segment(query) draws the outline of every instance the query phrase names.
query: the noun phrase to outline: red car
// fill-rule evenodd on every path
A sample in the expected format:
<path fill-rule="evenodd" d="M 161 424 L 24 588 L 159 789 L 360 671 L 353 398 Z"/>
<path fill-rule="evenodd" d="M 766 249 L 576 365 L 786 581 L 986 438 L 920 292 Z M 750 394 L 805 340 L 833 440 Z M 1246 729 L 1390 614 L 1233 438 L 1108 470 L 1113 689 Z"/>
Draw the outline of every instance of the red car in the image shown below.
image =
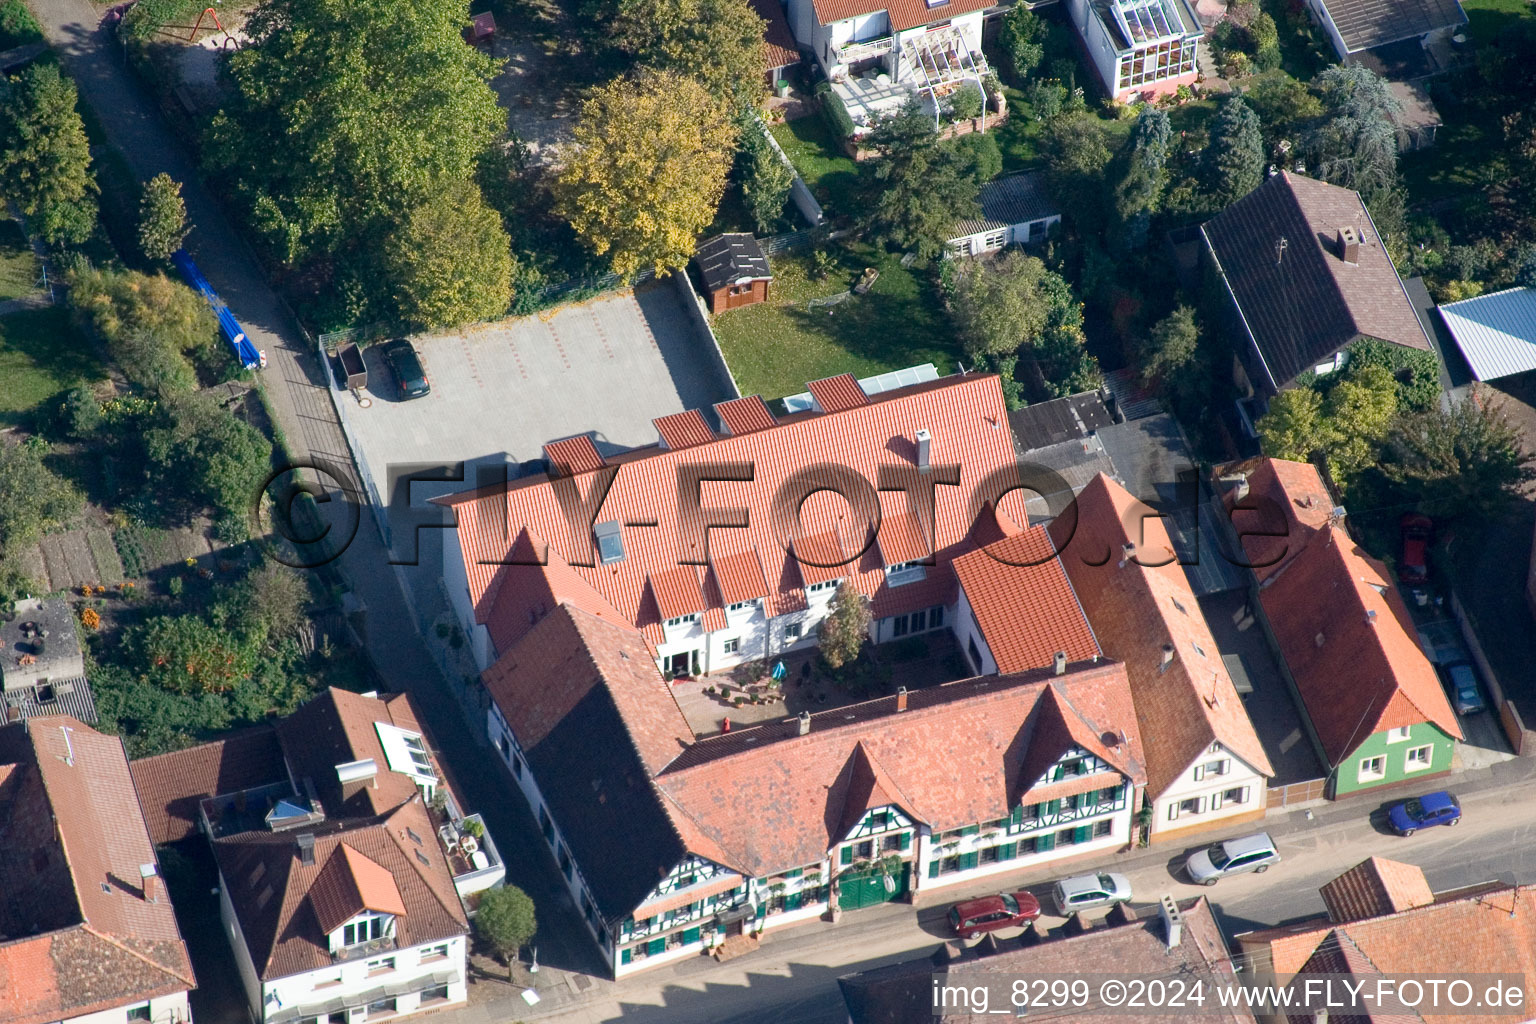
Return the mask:
<path fill-rule="evenodd" d="M 1423 584 L 1427 579 L 1427 550 L 1432 538 L 1433 523 L 1429 517 L 1421 514 L 1410 513 L 1403 516 L 1400 521 L 1402 540 L 1402 554 L 1398 568 L 1398 576 L 1402 583 L 1413 586 Z"/>
<path fill-rule="evenodd" d="M 970 939 L 987 932 L 1026 925 L 1040 915 L 1040 906 L 1036 896 L 1026 891 L 986 896 L 960 903 L 952 907 L 948 915 L 951 930 L 961 939 Z"/>

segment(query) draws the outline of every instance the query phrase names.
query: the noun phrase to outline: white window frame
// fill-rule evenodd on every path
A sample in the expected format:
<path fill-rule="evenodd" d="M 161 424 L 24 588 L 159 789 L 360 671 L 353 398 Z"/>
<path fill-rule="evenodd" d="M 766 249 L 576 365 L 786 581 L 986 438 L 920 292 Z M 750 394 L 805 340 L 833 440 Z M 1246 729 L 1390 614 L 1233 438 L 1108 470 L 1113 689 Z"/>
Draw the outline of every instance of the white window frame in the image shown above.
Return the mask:
<path fill-rule="evenodd" d="M 733 654 L 739 652 L 740 644 L 740 638 L 736 637 L 726 638 L 722 643 L 722 654 Z"/>
<path fill-rule="evenodd" d="M 1411 735 L 1411 726 L 1407 727 L 1399 727 L 1388 730 L 1387 735 L 1387 743 L 1393 743 L 1400 742 L 1409 740 Z"/>
<path fill-rule="evenodd" d="M 835 590 L 842 581 L 841 577 L 810 584 L 805 589 L 807 593 L 814 593 L 824 591 L 830 589 Z"/>
<path fill-rule="evenodd" d="M 1405 751 L 1404 768 L 1405 772 L 1416 772 L 1429 769 L 1433 761 L 1433 744 L 1424 744 L 1410 748 Z M 1423 753 L 1424 757 L 1422 761 L 1416 761 L 1414 755 Z"/>
<path fill-rule="evenodd" d="M 761 599 L 750 599 L 750 600 L 732 603 L 727 608 L 727 612 L 737 612 L 749 609 L 756 608 Z"/>
<path fill-rule="evenodd" d="M 924 579 L 926 575 L 925 568 L 921 560 L 914 560 L 884 567 L 887 586 L 893 587 L 899 586 Z"/>
<path fill-rule="evenodd" d="M 665 622 L 665 626 L 669 628 L 675 628 L 687 624 L 696 623 L 699 619 L 699 613 L 692 613 L 687 615 L 668 619 Z"/>
<path fill-rule="evenodd" d="M 1368 757 L 1364 757 L 1359 760 L 1357 768 L 1357 780 L 1362 782 L 1371 781 L 1378 781 L 1385 778 L 1385 772 L 1386 760 L 1385 755 L 1373 755 Z"/>
<path fill-rule="evenodd" d="M 1007 229 L 1001 231 L 989 232 L 983 236 L 983 247 L 984 251 L 990 251 L 1003 248 L 1007 242 Z"/>
<path fill-rule="evenodd" d="M 802 626 L 798 621 L 793 623 L 789 623 L 784 626 L 784 636 L 786 640 L 797 640 L 802 639 L 803 635 Z"/>

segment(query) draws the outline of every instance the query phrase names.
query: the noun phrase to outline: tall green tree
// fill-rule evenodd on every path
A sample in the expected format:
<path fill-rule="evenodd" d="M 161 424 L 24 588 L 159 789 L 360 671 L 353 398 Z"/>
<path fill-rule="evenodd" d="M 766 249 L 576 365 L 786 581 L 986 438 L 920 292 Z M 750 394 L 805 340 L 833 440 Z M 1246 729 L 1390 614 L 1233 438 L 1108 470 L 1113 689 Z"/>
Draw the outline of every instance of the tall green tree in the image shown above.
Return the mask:
<path fill-rule="evenodd" d="M 1122 167 L 1120 180 L 1115 189 L 1115 210 L 1120 229 L 1116 236 L 1122 246 L 1133 249 L 1145 246 L 1152 214 L 1159 207 L 1167 180 L 1166 164 L 1172 132 L 1171 125 L 1166 112 L 1147 104 L 1140 113 L 1126 144 L 1121 163 Z"/>
<path fill-rule="evenodd" d="M 1047 30 L 1046 23 L 1025 4 L 1015 4 L 1002 18 L 998 41 L 1016 78 L 1023 81 L 1043 60 Z"/>
<path fill-rule="evenodd" d="M 1042 282 L 1049 272 L 1039 258 L 1012 251 L 993 261 L 967 260 L 958 262 L 946 275 L 950 308 L 963 349 L 970 360 L 1015 353 L 1022 345 L 1033 344 L 1044 330 L 1051 307 L 1051 296 L 1042 288 Z"/>
<path fill-rule="evenodd" d="M 472 178 L 480 158 L 507 130 L 506 115 L 488 84 L 498 69 L 496 62 L 463 42 L 464 6 L 451 0 L 398 3 L 388 0 L 264 0 L 245 24 L 251 43 L 230 55 L 227 69 L 233 88 L 228 104 L 214 117 L 203 151 L 210 168 L 229 177 L 255 225 L 284 262 L 294 264 L 352 246 L 370 246 L 404 218 L 405 213 L 455 182 Z M 388 281 L 377 284 L 387 294 Z"/>
<path fill-rule="evenodd" d="M 863 140 L 880 156 L 861 165 L 865 228 L 874 240 L 891 248 L 912 250 L 925 260 L 941 252 L 958 220 L 979 216 L 979 184 L 973 175 L 975 165 L 952 143 L 941 142 L 931 116 L 914 99 L 896 114 L 879 119 Z"/>
<path fill-rule="evenodd" d="M 39 439 L 31 439 L 20 444 L 11 444 L 0 438 L 0 554 L 12 554 L 22 547 L 33 542 L 46 531 L 60 526 L 79 513 L 83 506 L 83 498 L 72 485 L 49 469 L 43 459 L 49 447 Z"/>
<path fill-rule="evenodd" d="M 98 186 L 90 167 L 89 146 L 76 104 L 77 94 L 74 82 L 62 74 L 55 63 L 34 63 L 9 82 L 0 76 L 0 192 L 15 202 L 31 223 L 31 228 L 51 244 L 78 244 L 88 238 L 96 226 Z"/>
<path fill-rule="evenodd" d="M 1233 94 L 1224 100 L 1211 124 L 1209 143 L 1205 151 L 1203 182 L 1206 190 L 1219 205 L 1229 205 L 1261 185 L 1265 168 L 1264 144 L 1258 117 L 1239 95 Z"/>
<path fill-rule="evenodd" d="M 1328 443 L 1332 433 L 1323 419 L 1321 394 L 1309 387 L 1296 387 L 1284 391 L 1271 399 L 1267 413 L 1256 423 L 1264 454 L 1275 458 L 1303 462 L 1308 461 Z"/>
<path fill-rule="evenodd" d="M 1362 64 L 1330 65 L 1314 79 L 1314 88 L 1321 99 L 1325 113 L 1306 138 L 1308 154 L 1321 179 L 1358 191 L 1369 205 L 1394 189 L 1397 179 L 1397 140 L 1394 119 L 1403 109 L 1386 81 Z"/>
<path fill-rule="evenodd" d="M 641 58 L 646 64 L 660 69 L 676 71 L 695 79 L 720 101 L 734 108 L 754 105 L 764 93 L 765 47 L 765 24 L 747 0 L 672 0 L 691 10 L 689 16 L 676 30 L 661 34 L 642 51 Z"/>
<path fill-rule="evenodd" d="M 1185 370 L 1196 356 L 1200 338 L 1199 328 L 1194 308 L 1181 304 L 1149 330 L 1141 356 L 1140 372 L 1144 383 L 1165 388 L 1172 378 Z"/>
<path fill-rule="evenodd" d="M 1369 365 L 1350 370 L 1324 397 L 1324 412 L 1331 435 L 1326 451 L 1330 467 L 1336 477 L 1346 481 L 1377 462 L 1382 442 L 1398 412 L 1397 383 L 1384 367 Z"/>
<path fill-rule="evenodd" d="M 530 897 L 516 886 L 504 885 L 482 893 L 474 922 L 477 934 L 492 947 L 508 966 L 510 972 L 520 949 L 537 933 L 537 923 L 535 905 Z"/>
<path fill-rule="evenodd" d="M 1107 226 L 1104 179 L 1114 155 L 1105 141 L 1105 130 L 1099 118 L 1085 111 L 1063 112 L 1048 121 L 1042 142 L 1051 192 L 1061 206 L 1077 224 L 1081 234 L 1093 234 Z"/>
<path fill-rule="evenodd" d="M 231 542 L 247 539 L 249 518 L 270 468 L 271 446 L 261 433 L 209 398 L 195 394 L 171 396 L 160 401 L 142 439 L 148 460 L 147 490 L 166 512 L 214 510 L 220 537 Z"/>
<path fill-rule="evenodd" d="M 741 147 L 738 153 L 737 162 L 745 203 L 760 234 L 769 234 L 776 228 L 781 219 L 793 185 L 793 173 L 771 146 L 760 127 L 755 122 L 741 127 Z"/>
<path fill-rule="evenodd" d="M 1536 477 L 1536 463 L 1522 441 L 1521 434 L 1489 392 L 1481 388 L 1446 409 L 1437 406 L 1401 419 L 1388 436 L 1380 468 L 1408 499 L 1434 515 L 1450 518 L 1488 518 L 1513 504 Z"/>
<path fill-rule="evenodd" d="M 574 147 L 558 177 L 557 208 L 596 255 L 607 257 L 613 272 L 628 279 L 645 266 L 660 272 L 684 267 L 693 254 L 696 237 L 713 219 L 723 192 L 738 129 L 724 104 L 696 81 L 672 71 L 646 72 L 632 79 L 619 79 L 595 91 L 584 103 L 574 131 Z"/>
<path fill-rule="evenodd" d="M 868 599 L 846 579 L 839 586 L 829 604 L 829 610 L 819 629 L 819 649 L 824 660 L 835 670 L 856 659 L 867 641 L 871 615 Z"/>
<path fill-rule="evenodd" d="M 408 321 L 433 328 L 495 318 L 505 314 L 511 300 L 513 269 L 510 242 L 499 213 L 485 204 L 478 184 L 468 180 L 454 182 L 407 213 L 404 222 L 385 241 L 384 263 L 395 286 L 401 312 Z"/>
<path fill-rule="evenodd" d="M 139 248 L 148 259 L 159 262 L 167 260 L 182 244 L 189 231 L 186 216 L 186 207 L 181 195 L 181 185 L 165 173 L 160 173 L 145 183 L 141 193 L 138 229 Z"/>

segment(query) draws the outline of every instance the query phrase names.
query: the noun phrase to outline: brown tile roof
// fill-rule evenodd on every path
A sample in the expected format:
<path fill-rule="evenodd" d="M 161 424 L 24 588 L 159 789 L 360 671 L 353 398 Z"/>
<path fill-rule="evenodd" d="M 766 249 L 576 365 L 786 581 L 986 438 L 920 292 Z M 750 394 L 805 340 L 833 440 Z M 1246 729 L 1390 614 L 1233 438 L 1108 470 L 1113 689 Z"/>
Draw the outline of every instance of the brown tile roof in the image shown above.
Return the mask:
<path fill-rule="evenodd" d="M 868 404 L 868 397 L 851 373 L 844 373 L 836 376 L 809 382 L 808 389 L 822 412 L 832 413 L 854 408 Z"/>
<path fill-rule="evenodd" d="M 1288 557 L 1298 551 L 1313 531 L 1326 525 L 1335 505 L 1317 470 L 1309 464 L 1261 457 L 1223 467 L 1223 476 L 1242 474 L 1248 480 L 1249 494 L 1238 500 L 1234 490 L 1226 494 L 1229 517 L 1246 553 L 1246 559 L 1261 582 L 1282 565 Z"/>
<path fill-rule="evenodd" d="M 918 513 L 910 511 L 882 518 L 877 541 L 881 556 L 886 565 L 894 565 L 927 559 L 932 552 Z"/>
<path fill-rule="evenodd" d="M 156 845 L 179 841 L 192 835 L 198 830 L 198 808 L 202 800 L 215 795 L 232 793 L 285 780 L 286 770 L 274 727 L 268 723 L 198 746 L 133 761 L 130 767 L 151 839 Z"/>
<path fill-rule="evenodd" d="M 1339 765 L 1366 738 L 1376 732 L 1430 721 L 1452 738 L 1463 737 L 1435 671 L 1420 648 L 1410 614 L 1384 566 L 1358 548 L 1342 527 L 1324 525 L 1297 539 L 1297 549 L 1263 579 L 1259 598 L 1330 764 Z M 1293 500 L 1278 474 L 1266 496 L 1274 506 L 1284 507 Z"/>
<path fill-rule="evenodd" d="M 1045 528 L 1037 526 L 956 558 L 952 565 L 1000 673 L 1011 673 L 1050 665 L 1057 651 L 1065 651 L 1070 661 L 1088 660 L 1101 654 L 1100 647 L 1070 584 Z"/>
<path fill-rule="evenodd" d="M 1118 923 L 1117 914 L 1084 934 L 1052 938 L 1032 946 L 983 955 L 974 949 L 958 960 L 943 961 L 930 956 L 839 978 L 851 1024 L 911 1024 L 923 1020 L 940 1024 L 981 1024 L 999 1019 L 997 1014 L 972 1014 L 954 1010 L 933 1014 L 934 974 L 944 974 L 948 982 L 959 985 L 987 984 L 995 993 L 1006 986 L 1008 976 L 1039 975 L 1071 976 L 1092 973 L 1168 978 L 1184 975 L 1214 975 L 1228 981 L 1235 977 L 1220 928 L 1206 898 L 1198 897 L 1178 903 L 1184 926 L 1179 946 L 1167 948 L 1164 925 L 1155 908 L 1127 923 Z M 1133 1024 L 1165 1024 L 1171 1017 L 1121 1010 L 1114 1015 L 1082 1013 L 1060 1015 L 1062 1020 Z M 1234 1008 L 1220 1018 L 1230 1024 L 1255 1024 L 1253 1014 Z"/>
<path fill-rule="evenodd" d="M 139 867 L 156 862 L 120 739 L 101 734 L 69 716 L 46 716 L 0 728 L 0 761 L 12 767 L 0 777 L 0 889 L 6 896 L 0 907 L 0 1011 L 2 1024 L 44 1024 L 191 989 L 196 983 L 164 884 L 155 903 L 144 898 Z"/>
<path fill-rule="evenodd" d="M 309 898 L 322 932 L 329 934 L 356 915 L 367 910 L 399 916 L 407 913 L 394 879 L 389 871 L 360 853 L 345 841 L 335 846 L 310 887 Z"/>
<path fill-rule="evenodd" d="M 465 935 L 469 926 L 422 799 L 416 797 L 384 816 L 327 821 L 315 829 L 314 864 L 301 863 L 294 832 L 251 831 L 221 838 L 213 843 L 216 861 L 259 978 L 271 980 L 333 964 L 322 922 L 335 920 L 336 908 L 329 902 L 319 906 L 313 896 L 317 885 L 341 847 L 347 846 L 392 878 L 403 913 L 395 919 L 396 945 L 402 947 Z M 380 902 L 376 873 L 363 870 L 371 902 Z M 321 887 L 321 900 L 329 900 L 331 889 Z"/>
<path fill-rule="evenodd" d="M 707 607 L 700 583 L 700 572 L 695 566 L 680 566 L 673 569 L 651 574 L 650 581 L 651 590 L 663 619 L 671 619 L 701 612 Z"/>
<path fill-rule="evenodd" d="M 711 566 L 723 603 L 727 605 L 767 597 L 771 592 L 764 575 L 761 561 L 755 549 L 732 554 L 713 556 Z"/>
<path fill-rule="evenodd" d="M 813 715 L 811 729 L 802 736 L 794 719 L 701 740 L 656 779 L 656 783 L 699 828 L 725 851 L 729 868 L 759 876 L 811 864 L 841 838 L 850 799 L 855 806 L 879 789 L 910 814 L 941 830 L 1006 816 L 1038 779 L 1026 776 L 1030 763 L 1051 763 L 1071 746 L 1054 726 L 1035 741 L 1038 724 L 1058 712 L 1076 723 L 1069 734 L 1114 765 L 1116 773 L 1100 776 L 1100 788 L 1126 778 L 1139 786 L 1145 778 L 1123 666 L 1108 661 L 1075 665 L 1062 677 L 1047 671 L 967 680 L 910 692 L 906 711 L 895 711 L 895 697 Z M 1117 739 L 1112 748 L 1103 741 L 1106 734 Z"/>
<path fill-rule="evenodd" d="M 777 424 L 775 419 L 760 396 L 752 395 L 715 404 L 715 410 L 728 434 L 737 436 L 772 428 Z"/>
<path fill-rule="evenodd" d="M 764 65 L 767 71 L 798 63 L 800 58 L 798 47 L 791 31 L 782 5 L 776 0 L 751 0 L 752 9 L 765 22 L 764 35 L 766 48 Z"/>
<path fill-rule="evenodd" d="M 1060 516 L 1051 527 L 1062 547 L 1062 564 L 1106 654 L 1125 663 L 1146 748 L 1149 791 L 1157 796 L 1179 779 L 1203 752 L 1216 742 L 1257 772 L 1273 776 L 1273 770 L 1226 669 L 1161 518 L 1102 472 L 1076 496 L 1076 518 Z M 1164 645 L 1173 646 L 1171 663 L 1162 666 Z M 1133 558 L 1123 553 L 1127 544 L 1135 545 Z"/>
<path fill-rule="evenodd" d="M 549 443 L 544 446 L 544 456 L 553 472 L 559 475 L 576 475 L 597 470 L 606 465 L 603 457 L 597 450 L 590 436 L 581 435 Z"/>
<path fill-rule="evenodd" d="M 545 617 L 483 675 L 485 685 L 523 750 L 546 801 L 588 883 L 605 921 L 621 921 L 685 855 L 685 841 L 671 821 L 671 811 L 648 781 L 694 740 L 692 733 L 639 633 L 562 604 Z M 696 853 L 720 861 L 713 845 Z"/>
<path fill-rule="evenodd" d="M 1430 344 L 1358 193 L 1282 170 L 1204 225 L 1203 233 L 1218 260 L 1277 390 L 1362 335 L 1426 351 Z M 1361 235 L 1357 265 L 1346 264 L 1334 246 L 1340 228 L 1348 226 Z M 1287 245 L 1277 261 L 1277 245 L 1283 237 Z"/>
<path fill-rule="evenodd" d="M 1422 870 L 1415 866 L 1373 856 L 1321 887 L 1320 891 L 1333 922 L 1342 923 L 1389 914 L 1433 903 L 1434 897 Z"/>
<path fill-rule="evenodd" d="M 694 409 L 654 419 L 653 423 L 668 449 L 678 450 L 709 442 L 715 439 L 714 433 L 707 424 L 699 411 Z"/>
<path fill-rule="evenodd" d="M 995 376 L 974 374 L 946 378 L 877 394 L 865 404 L 836 413 L 800 413 L 769 429 L 728 436 L 678 452 L 654 446 L 609 460 L 618 471 L 598 513 L 600 521 L 656 521 L 656 528 L 624 528 L 624 560 L 598 565 L 594 539 L 579 532 L 573 536 L 551 482 L 536 476 L 499 488 L 473 491 L 440 500 L 454 509 L 477 621 L 486 623 L 500 653 L 561 599 L 645 630 L 654 643 L 662 637 L 645 619 L 650 573 L 677 568 L 680 511 L 676 500 L 678 467 L 703 462 L 750 462 L 754 468 L 753 480 L 714 485 L 721 495 L 712 502 L 748 509 L 748 525 L 740 530 L 710 532 L 731 550 L 757 549 L 770 588 L 769 612 L 775 615 L 802 605 L 801 575 L 779 538 L 782 527 L 773 499 L 787 480 L 819 462 L 843 466 L 876 483 L 882 466 L 912 468 L 914 424 L 930 430 L 932 463 L 961 465 L 960 487 L 939 487 L 935 496 L 935 564 L 922 580 L 889 588 L 878 554 L 868 549 L 838 571 L 871 600 L 873 615 L 883 618 L 954 601 L 955 584 L 948 563 L 971 546 L 970 496 L 983 479 L 1018 471 L 1001 392 Z M 801 530 L 812 536 L 833 531 L 841 522 L 855 533 L 842 499 L 817 493 L 801 507 Z M 906 495 L 899 491 L 879 495 L 883 516 L 909 511 Z M 860 552 L 863 538 L 845 537 L 849 552 Z"/>
<path fill-rule="evenodd" d="M 949 19 L 965 13 L 986 9 L 993 5 L 985 0 L 953 0 L 949 3 L 930 7 L 925 0 L 815 0 L 814 7 L 818 19 L 823 25 L 884 10 L 888 13 L 891 29 L 897 32 Z"/>
<path fill-rule="evenodd" d="M 375 723 L 381 723 L 423 735 L 424 743 L 431 744 L 406 698 L 386 700 L 331 688 L 278 723 L 275 727 L 295 783 L 303 788 L 305 778 L 310 779 L 328 815 L 374 815 L 388 812 L 416 795 L 418 786 L 410 776 L 390 769 Z M 362 787 L 344 803 L 342 799 L 342 786 L 335 769 L 338 764 L 373 759 L 378 770 L 371 786 Z"/>

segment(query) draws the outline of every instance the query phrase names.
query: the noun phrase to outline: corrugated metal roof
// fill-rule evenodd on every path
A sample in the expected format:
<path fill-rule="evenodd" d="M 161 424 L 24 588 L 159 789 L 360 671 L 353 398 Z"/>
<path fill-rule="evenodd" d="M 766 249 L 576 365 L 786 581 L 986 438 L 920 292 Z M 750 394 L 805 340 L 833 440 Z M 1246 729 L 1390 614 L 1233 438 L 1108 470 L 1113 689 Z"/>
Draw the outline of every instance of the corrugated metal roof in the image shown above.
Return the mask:
<path fill-rule="evenodd" d="M 1439 306 L 1440 314 L 1477 379 L 1486 381 L 1536 369 L 1536 288 L 1516 287 L 1510 289 Z"/>
<path fill-rule="evenodd" d="M 1420 36 L 1440 28 L 1451 27 L 1465 23 L 1468 19 L 1457 0 L 1323 0 L 1323 8 L 1351 53 L 1402 40 Z"/>
<path fill-rule="evenodd" d="M 952 230 L 952 238 L 963 238 L 986 231 L 991 231 L 1059 215 L 1061 211 L 1047 192 L 1044 173 L 1026 171 L 1004 177 L 988 183 L 981 188 L 979 198 L 982 214 L 979 219 L 969 219 L 958 222 Z"/>

